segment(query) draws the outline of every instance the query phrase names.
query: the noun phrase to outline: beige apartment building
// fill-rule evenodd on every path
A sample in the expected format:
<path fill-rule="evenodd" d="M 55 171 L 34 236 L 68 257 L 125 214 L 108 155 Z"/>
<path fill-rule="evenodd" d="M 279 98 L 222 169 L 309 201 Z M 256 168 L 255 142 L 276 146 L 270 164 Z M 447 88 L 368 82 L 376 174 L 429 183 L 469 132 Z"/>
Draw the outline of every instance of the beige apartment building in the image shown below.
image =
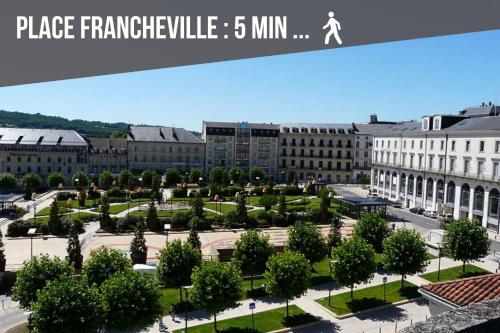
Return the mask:
<path fill-rule="evenodd" d="M 37 129 L 17 128 L 0 128 L 0 172 L 6 172 L 11 173 L 17 176 L 21 176 L 26 173 L 33 172 L 45 177 L 54 172 L 59 172 L 69 178 L 77 171 L 88 172 L 89 160 L 89 146 L 86 140 L 75 131 L 70 130 Z"/>
<path fill-rule="evenodd" d="M 190 132 L 182 128 L 168 127 L 130 126 L 127 138 L 128 168 L 137 173 L 147 169 L 153 169 L 162 172 L 169 168 L 175 168 L 182 172 L 187 172 L 193 168 L 203 168 L 204 162 L 205 146 L 202 140 L 198 138 Z"/>
<path fill-rule="evenodd" d="M 127 138 L 90 138 L 90 166 L 89 171 L 91 174 L 98 175 L 104 171 L 108 171 L 116 175 L 120 173 L 120 171 L 128 168 L 127 142 Z"/>

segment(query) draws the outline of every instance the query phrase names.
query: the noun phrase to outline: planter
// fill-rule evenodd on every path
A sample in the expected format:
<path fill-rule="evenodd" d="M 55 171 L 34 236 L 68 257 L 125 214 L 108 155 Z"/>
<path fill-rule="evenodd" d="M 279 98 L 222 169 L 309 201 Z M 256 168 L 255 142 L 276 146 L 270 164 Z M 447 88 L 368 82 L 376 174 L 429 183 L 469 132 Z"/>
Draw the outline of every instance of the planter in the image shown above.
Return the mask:
<path fill-rule="evenodd" d="M 0 259 L 0 272 L 4 272 L 5 271 L 6 263 L 6 259 Z"/>
<path fill-rule="evenodd" d="M 145 253 L 138 254 L 130 253 L 130 257 L 134 265 L 135 264 L 146 264 L 147 256 L 147 252 Z"/>

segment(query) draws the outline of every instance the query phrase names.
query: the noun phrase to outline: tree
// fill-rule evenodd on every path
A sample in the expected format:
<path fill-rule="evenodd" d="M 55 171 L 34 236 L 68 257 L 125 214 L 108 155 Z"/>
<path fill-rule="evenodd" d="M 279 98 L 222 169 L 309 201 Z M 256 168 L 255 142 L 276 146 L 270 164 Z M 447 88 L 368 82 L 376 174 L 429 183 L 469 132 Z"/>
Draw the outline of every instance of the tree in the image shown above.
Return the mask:
<path fill-rule="evenodd" d="M 189 301 L 198 308 L 203 309 L 209 314 L 214 316 L 214 331 L 217 332 L 217 314 L 227 309 L 237 307 L 237 303 L 240 299 L 243 293 L 242 280 L 237 269 L 232 264 L 226 263 L 222 263 L 218 261 L 206 261 L 200 266 L 195 268 L 192 275 L 192 287 L 189 294 Z"/>
<path fill-rule="evenodd" d="M 328 255 L 331 256 L 332 250 L 334 248 L 341 244 L 342 238 L 341 232 L 342 222 L 339 215 L 335 214 L 331 220 L 330 229 L 328 236 L 327 242 L 328 248 Z"/>
<path fill-rule="evenodd" d="M 201 259 L 202 259 L 200 250 L 195 248 L 188 243 L 183 243 L 179 240 L 174 240 L 161 250 L 160 253 L 159 263 L 157 269 L 157 276 L 160 283 L 165 287 L 174 288 L 178 288 L 181 302 L 182 302 L 182 287 L 191 284 L 191 276 L 193 269 L 201 264 Z"/>
<path fill-rule="evenodd" d="M 79 192 L 78 198 L 79 200 L 79 206 L 81 206 L 85 207 L 85 203 L 87 198 L 87 193 L 83 187 Z"/>
<path fill-rule="evenodd" d="M 64 186 L 66 182 L 65 176 L 61 173 L 59 172 L 55 172 L 51 174 L 50 174 L 47 179 L 47 184 L 52 188 L 58 188 L 60 185 L 61 184 Z"/>
<path fill-rule="evenodd" d="M 12 290 L 12 299 L 19 302 L 20 306 L 25 309 L 30 309 L 32 305 L 37 299 L 37 292 L 45 287 L 49 282 L 61 279 L 66 279 L 73 274 L 73 270 L 68 262 L 62 260 L 56 257 L 51 258 L 47 255 L 43 255 L 41 256 L 35 256 L 31 259 L 24 262 L 22 268 L 16 273 L 16 281 Z"/>
<path fill-rule="evenodd" d="M 146 218 L 147 228 L 152 231 L 156 231 L 160 229 L 160 225 L 155 204 L 154 199 L 151 199 L 148 210 L 147 216 Z"/>
<path fill-rule="evenodd" d="M 287 173 L 287 182 L 288 184 L 292 184 L 296 182 L 297 179 L 295 170 L 289 169 Z"/>
<path fill-rule="evenodd" d="M 250 275 L 251 288 L 253 291 L 253 279 L 254 275 L 259 275 L 264 273 L 267 261 L 274 252 L 274 247 L 269 242 L 269 237 L 261 234 L 255 230 L 251 230 L 241 235 L 240 239 L 236 241 L 232 259 L 234 263 L 241 271 L 244 276 Z"/>
<path fill-rule="evenodd" d="M 237 205 L 236 209 L 237 219 L 239 223 L 246 225 L 249 221 L 247 209 L 246 204 L 246 197 L 244 193 L 240 193 L 237 198 Z"/>
<path fill-rule="evenodd" d="M 204 208 L 203 210 L 204 204 L 203 199 L 200 192 L 198 191 L 196 191 L 194 199 L 191 200 L 191 208 L 193 215 L 199 217 L 199 218 L 203 218 L 204 212 Z"/>
<path fill-rule="evenodd" d="M 331 202 L 329 195 L 329 191 L 323 188 L 320 192 L 320 223 L 322 224 L 326 224 L 330 218 L 330 214 L 329 210 Z"/>
<path fill-rule="evenodd" d="M 385 239 L 383 243 L 383 260 L 384 268 L 390 272 L 401 275 L 401 288 L 403 288 L 404 278 L 405 276 L 423 272 L 428 263 L 427 258 L 427 254 L 425 242 L 421 238 L 416 230 L 402 229 L 395 232 Z"/>
<path fill-rule="evenodd" d="M 361 176 L 363 177 L 359 178 L 358 183 L 364 185 L 369 185 L 370 183 L 370 178 L 367 176 Z"/>
<path fill-rule="evenodd" d="M 80 270 L 82 268 L 83 258 L 77 230 L 73 222 L 70 227 L 68 243 L 67 248 L 67 255 L 68 253 L 67 260 L 76 270 Z"/>
<path fill-rule="evenodd" d="M 113 184 L 114 180 L 113 174 L 111 172 L 107 171 L 104 171 L 100 174 L 99 179 L 99 185 L 105 189 L 109 189 Z"/>
<path fill-rule="evenodd" d="M 288 228 L 288 240 L 286 245 L 288 250 L 302 253 L 312 264 L 320 261 L 327 255 L 327 247 L 324 239 L 317 227 L 313 224 L 309 222 L 299 222 Z"/>
<path fill-rule="evenodd" d="M 200 250 L 201 248 L 201 242 L 199 236 L 197 232 L 194 228 L 191 228 L 187 241 L 193 248 Z"/>
<path fill-rule="evenodd" d="M 204 177 L 204 173 L 203 169 L 197 168 L 192 168 L 189 175 L 189 182 L 192 183 L 199 183 L 197 184 L 203 183 L 201 182 L 204 181 L 199 179 Z"/>
<path fill-rule="evenodd" d="M 33 304 L 32 324 L 36 332 L 44 333 L 61 332 L 90 333 L 99 331 L 104 323 L 105 305 L 96 287 L 90 287 L 80 280 L 73 276 L 67 276 L 69 277 L 48 283 L 46 287 L 41 290 L 38 296 L 38 300 Z"/>
<path fill-rule="evenodd" d="M 59 207 L 58 203 L 56 199 L 54 199 L 50 207 L 50 213 L 48 223 L 48 228 L 50 233 L 54 235 L 59 235 L 62 231 L 62 224 L 61 219 L 59 213 Z"/>
<path fill-rule="evenodd" d="M 351 237 L 351 238 L 341 243 L 341 245 L 334 249 L 332 255 L 334 262 L 332 268 L 333 275 L 338 283 L 348 286 L 351 290 L 351 301 L 353 298 L 353 291 L 354 285 L 371 280 L 376 269 L 375 257 L 375 253 L 372 246 L 366 241 L 359 237 Z"/>
<path fill-rule="evenodd" d="M 251 181 L 259 182 L 258 181 L 258 177 L 260 181 L 264 180 L 265 174 L 263 169 L 257 166 L 254 166 L 249 169 L 249 177 Z"/>
<path fill-rule="evenodd" d="M 132 184 L 133 186 L 133 175 L 131 171 L 129 170 L 122 170 L 119 175 L 118 179 L 118 183 L 121 188 L 123 188 L 130 187 Z"/>
<path fill-rule="evenodd" d="M 386 220 L 382 218 L 379 214 L 373 213 L 367 213 L 360 219 L 357 222 L 354 229 L 354 235 L 358 236 L 366 240 L 370 244 L 372 245 L 374 249 L 377 253 L 381 253 L 383 249 L 383 241 L 390 233 L 390 229 Z"/>
<path fill-rule="evenodd" d="M 83 264 L 82 275 L 89 285 L 94 285 L 100 286 L 105 281 L 113 275 L 132 269 L 132 263 L 123 253 L 118 250 L 107 247 L 103 247 L 92 250 L 90 254 L 90 258 Z"/>
<path fill-rule="evenodd" d="M 229 180 L 234 182 L 236 184 L 242 181 L 243 179 L 244 173 L 242 169 L 238 167 L 233 167 L 229 170 L 228 174 Z"/>
<path fill-rule="evenodd" d="M 72 178 L 72 185 L 77 187 L 78 188 L 88 187 L 89 185 L 89 177 L 83 172 L 81 171 L 79 171 L 75 173 Z"/>
<path fill-rule="evenodd" d="M 285 252 L 272 256 L 268 261 L 266 265 L 267 268 L 264 275 L 268 292 L 277 298 L 284 299 L 286 303 L 286 317 L 289 317 L 289 313 L 288 302 L 294 298 L 302 296 L 308 290 L 310 275 L 310 263 L 303 255 L 297 252 L 289 251 L 285 251 Z"/>
<path fill-rule="evenodd" d="M 280 192 L 279 200 L 278 213 L 283 216 L 286 217 L 287 208 L 286 197 L 282 190 L 281 194 Z"/>
<path fill-rule="evenodd" d="M 144 237 L 144 222 L 141 217 L 137 222 L 134 237 L 130 245 L 130 255 L 131 259 L 134 264 L 145 264 L 147 259 L 147 253 L 148 249 L 146 245 L 146 241 Z"/>
<path fill-rule="evenodd" d="M 4 250 L 3 236 L 1 230 L 0 231 L 0 273 L 4 272 L 5 270 L 6 265 L 5 248 Z"/>
<path fill-rule="evenodd" d="M 110 226 L 111 221 L 110 212 L 109 214 L 110 209 L 109 198 L 106 193 L 103 193 L 101 204 L 101 212 L 99 221 L 100 223 L 100 229 L 104 229 Z"/>
<path fill-rule="evenodd" d="M 153 183 L 153 179 L 157 178 L 156 177 L 156 171 L 151 169 L 146 169 L 148 170 L 144 170 L 141 175 L 143 187 L 151 187 Z"/>
<path fill-rule="evenodd" d="M 106 317 L 106 327 L 109 329 L 116 329 L 130 331 L 135 327 L 140 328 L 151 325 L 162 315 L 161 292 L 160 288 L 154 280 L 139 272 L 129 270 L 111 277 L 102 284 L 100 289 L 107 308 Z"/>
<path fill-rule="evenodd" d="M 180 182 L 181 179 L 180 174 L 178 170 L 174 168 L 170 168 L 166 170 L 165 175 L 165 180 L 168 186 L 176 186 L 176 184 Z"/>
<path fill-rule="evenodd" d="M 465 275 L 465 266 L 467 262 L 473 261 L 485 257 L 488 253 L 490 242 L 488 238 L 487 230 L 481 226 L 478 222 L 465 219 L 455 221 L 448 225 L 443 238 L 444 248 L 446 255 L 455 260 L 463 261 L 463 275 Z"/>
<path fill-rule="evenodd" d="M 32 193 L 40 188 L 40 187 L 42 183 L 41 177 L 36 174 L 32 173 L 28 173 L 23 176 L 22 181 L 23 186 L 25 190 L 25 199 L 27 200 L 31 200 Z"/>
<path fill-rule="evenodd" d="M 14 175 L 9 173 L 1 173 L 0 176 L 0 192 L 3 191 L 15 189 L 17 184 L 16 179 Z"/>
<path fill-rule="evenodd" d="M 209 175 L 209 182 L 212 184 L 223 184 L 224 182 L 224 169 L 223 169 L 219 167 L 215 167 L 211 169 Z"/>
<path fill-rule="evenodd" d="M 277 204 L 278 200 L 277 200 L 276 196 L 268 194 L 263 194 L 259 199 L 259 205 L 264 207 L 266 211 L 267 211 L 271 210 L 272 206 L 276 204 Z"/>

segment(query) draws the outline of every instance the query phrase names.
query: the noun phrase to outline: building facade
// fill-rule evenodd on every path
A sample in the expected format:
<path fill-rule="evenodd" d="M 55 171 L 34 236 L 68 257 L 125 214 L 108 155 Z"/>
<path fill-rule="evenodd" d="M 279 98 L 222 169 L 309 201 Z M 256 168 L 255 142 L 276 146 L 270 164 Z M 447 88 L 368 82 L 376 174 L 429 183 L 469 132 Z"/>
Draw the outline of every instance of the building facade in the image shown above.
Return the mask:
<path fill-rule="evenodd" d="M 204 160 L 205 145 L 201 140 L 191 133 L 183 128 L 165 127 L 130 126 L 127 139 L 128 167 L 134 172 L 140 172 L 146 169 L 153 169 L 162 172 L 169 168 L 175 168 L 182 172 L 188 172 L 194 168 L 203 168 Z"/>
<path fill-rule="evenodd" d="M 408 122 L 391 126 L 382 134 L 375 134 L 373 150 L 372 188 L 378 195 L 394 200 L 400 200 L 406 208 L 416 206 L 446 214 L 453 214 L 454 218 L 468 218 L 481 220 L 483 226 L 498 232 L 499 228 L 498 218 L 500 209 L 500 107 L 484 104 L 479 107 L 465 109 L 457 115 L 437 115 L 423 117 L 421 122 Z"/>
<path fill-rule="evenodd" d="M 78 171 L 88 172 L 89 162 L 89 145 L 85 139 L 76 132 L 72 130 L 35 129 L 17 128 L 0 128 L 0 172 L 7 172 L 19 176 L 32 172 L 45 177 L 54 172 L 59 172 L 68 178 Z"/>
<path fill-rule="evenodd" d="M 264 170 L 266 176 L 276 178 L 278 173 L 277 156 L 278 158 L 278 149 L 279 125 L 269 124 L 256 124 L 244 122 L 239 123 L 231 122 L 213 122 L 203 121 L 202 139 L 205 143 L 205 166 L 206 172 L 215 167 L 229 168 L 236 167 L 240 167 L 247 176 L 250 167 L 257 166 Z"/>
<path fill-rule="evenodd" d="M 127 138 L 89 138 L 90 146 L 90 162 L 89 173 L 97 175 L 104 171 L 108 171 L 116 175 L 120 173 L 121 170 L 128 169 Z"/>

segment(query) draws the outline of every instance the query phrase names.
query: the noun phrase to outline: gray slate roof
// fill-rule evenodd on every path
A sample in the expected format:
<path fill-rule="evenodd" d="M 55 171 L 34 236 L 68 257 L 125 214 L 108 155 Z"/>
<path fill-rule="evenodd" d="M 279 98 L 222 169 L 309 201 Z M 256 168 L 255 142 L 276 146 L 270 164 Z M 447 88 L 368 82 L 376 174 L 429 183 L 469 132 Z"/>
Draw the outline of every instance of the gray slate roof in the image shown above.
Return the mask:
<path fill-rule="evenodd" d="M 471 118 L 465 119 L 443 130 L 443 131 L 450 132 L 473 131 L 481 131 L 500 130 L 500 116 L 490 116 L 488 117 L 483 117 Z"/>
<path fill-rule="evenodd" d="M 471 117 L 490 116 L 499 115 L 500 113 L 500 108 L 499 106 L 491 105 L 483 105 L 485 106 L 473 107 L 467 108 L 462 111 L 459 111 L 460 115 Z"/>
<path fill-rule="evenodd" d="M 204 121 L 203 123 L 205 127 L 229 128 L 234 128 L 240 123 L 234 122 L 224 122 L 208 121 Z M 250 129 L 271 129 L 275 130 L 279 129 L 279 125 L 270 123 L 247 123 Z"/>
<path fill-rule="evenodd" d="M 40 145 L 45 146 L 51 145 L 68 146 L 86 146 L 87 142 L 75 130 L 46 129 L 11 128 L 0 128 L 0 144 Z"/>
<path fill-rule="evenodd" d="M 347 131 L 352 129 L 352 124 L 346 123 L 285 123 L 279 125 L 281 131 L 285 128 L 290 128 L 288 129 L 297 128 L 300 130 L 302 128 L 307 128 L 309 131 L 314 128 L 318 130 L 323 129 L 336 129 L 334 130 L 342 129 L 347 132 Z"/>
<path fill-rule="evenodd" d="M 203 143 L 203 141 L 195 136 L 190 132 L 182 128 L 172 127 L 158 127 L 136 126 L 130 126 L 130 129 L 127 138 L 128 141 L 138 141 L 142 142 L 146 141 L 154 142 L 177 143 Z"/>
<path fill-rule="evenodd" d="M 361 135 L 365 134 L 367 135 L 382 134 L 386 132 L 388 130 L 392 128 L 398 124 L 388 123 L 361 123 L 359 124 L 355 124 L 355 128 L 358 130 L 355 134 L 361 134 Z"/>

